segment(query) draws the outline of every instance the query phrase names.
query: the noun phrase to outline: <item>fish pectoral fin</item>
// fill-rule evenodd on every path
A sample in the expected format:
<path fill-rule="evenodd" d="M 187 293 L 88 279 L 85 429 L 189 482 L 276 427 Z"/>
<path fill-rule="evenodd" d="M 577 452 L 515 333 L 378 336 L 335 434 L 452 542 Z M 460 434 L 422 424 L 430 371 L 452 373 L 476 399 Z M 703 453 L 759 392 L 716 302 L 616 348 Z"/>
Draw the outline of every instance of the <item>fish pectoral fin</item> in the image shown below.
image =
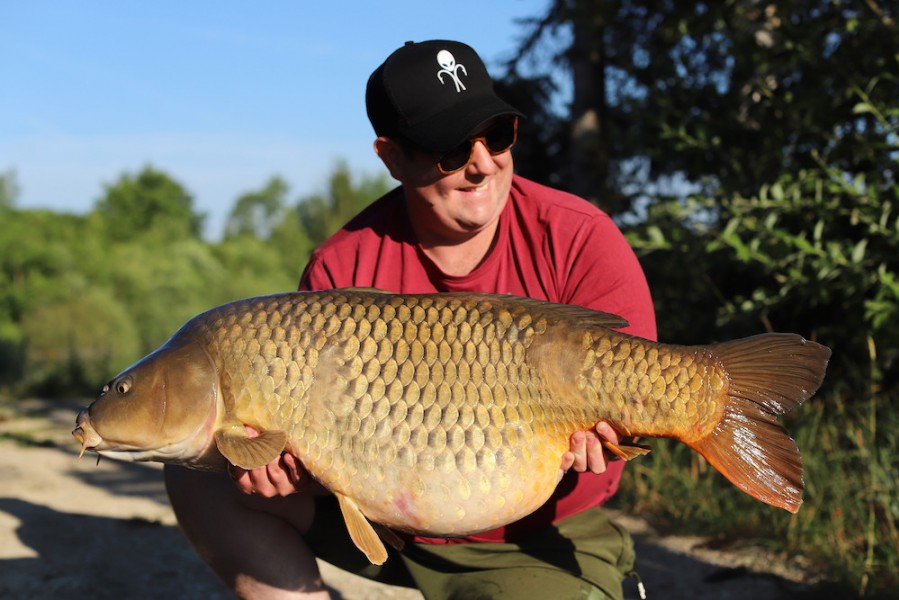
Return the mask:
<path fill-rule="evenodd" d="M 337 493 L 336 495 L 350 536 L 354 543 L 366 556 L 372 564 L 381 565 L 387 560 L 387 552 L 385 546 L 372 525 L 363 514 L 354 500 L 344 495 Z"/>
<path fill-rule="evenodd" d="M 602 443 L 603 447 L 620 459 L 626 461 L 628 461 L 634 458 L 648 454 L 652 450 L 649 446 L 634 444 L 619 444 L 617 445 L 607 440 L 603 440 Z"/>
<path fill-rule="evenodd" d="M 215 432 L 214 436 L 217 447 L 221 454 L 232 464 L 247 470 L 259 467 L 267 464 L 279 456 L 286 446 L 287 436 L 285 432 L 277 430 L 262 431 L 257 437 L 250 437 L 243 426 L 232 426 Z"/>

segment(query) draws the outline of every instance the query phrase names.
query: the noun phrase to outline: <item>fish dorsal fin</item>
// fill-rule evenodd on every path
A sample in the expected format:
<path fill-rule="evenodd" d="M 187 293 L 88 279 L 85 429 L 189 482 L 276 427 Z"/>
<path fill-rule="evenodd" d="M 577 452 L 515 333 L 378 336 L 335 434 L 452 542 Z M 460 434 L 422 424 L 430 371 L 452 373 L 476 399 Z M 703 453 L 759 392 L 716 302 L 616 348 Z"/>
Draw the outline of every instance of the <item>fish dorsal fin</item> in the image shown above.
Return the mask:
<path fill-rule="evenodd" d="M 262 466 L 267 464 L 279 456 L 286 446 L 287 436 L 285 432 L 277 430 L 262 431 L 257 437 L 250 437 L 242 425 L 236 425 L 216 431 L 214 437 L 219 452 L 232 464 L 247 470 Z"/>
<path fill-rule="evenodd" d="M 465 292 L 449 292 L 430 294 L 396 294 L 390 291 L 372 287 L 354 286 L 339 289 L 345 292 L 406 296 L 414 298 L 430 296 L 454 297 L 464 300 L 482 300 L 511 309 L 512 305 L 516 304 L 545 317 L 558 317 L 571 320 L 577 327 L 582 328 L 602 327 L 609 329 L 618 329 L 629 326 L 629 322 L 621 316 L 603 312 L 575 305 L 559 304 L 537 299 L 506 294 L 475 293 Z"/>
<path fill-rule="evenodd" d="M 622 317 L 614 314 L 577 307 L 571 307 L 570 312 L 564 308 L 562 311 L 568 312 L 573 318 L 583 326 L 594 327 L 601 327 L 609 329 L 619 329 L 629 326 L 629 322 Z"/>
<path fill-rule="evenodd" d="M 355 544 L 367 557 L 372 564 L 381 565 L 387 560 L 387 552 L 385 546 L 371 524 L 358 507 L 354 500 L 344 495 L 338 493 L 336 494 L 345 522 L 346 526 L 351 538 Z"/>
<path fill-rule="evenodd" d="M 445 296 L 457 296 L 462 298 L 483 300 L 494 304 L 498 307 L 504 307 L 508 310 L 515 310 L 515 304 L 526 309 L 534 315 L 538 315 L 551 321 L 558 319 L 567 320 L 571 326 L 580 329 L 599 327 L 610 329 L 617 329 L 629 326 L 629 322 L 621 316 L 591 309 L 576 305 L 560 304 L 531 298 L 500 294 L 485 294 L 449 293 Z"/>
<path fill-rule="evenodd" d="M 571 320 L 572 325 L 581 328 L 601 327 L 611 329 L 617 329 L 629 326 L 629 322 L 619 315 L 595 310 L 576 305 L 554 304 L 528 299 L 528 301 L 542 304 L 542 310 L 545 316 L 550 317 L 557 315 L 563 318 Z"/>
<path fill-rule="evenodd" d="M 393 293 L 386 290 L 372 287 L 357 286 L 344 288 L 343 287 L 343 291 L 356 292 L 368 293 L 383 294 L 389 294 Z"/>

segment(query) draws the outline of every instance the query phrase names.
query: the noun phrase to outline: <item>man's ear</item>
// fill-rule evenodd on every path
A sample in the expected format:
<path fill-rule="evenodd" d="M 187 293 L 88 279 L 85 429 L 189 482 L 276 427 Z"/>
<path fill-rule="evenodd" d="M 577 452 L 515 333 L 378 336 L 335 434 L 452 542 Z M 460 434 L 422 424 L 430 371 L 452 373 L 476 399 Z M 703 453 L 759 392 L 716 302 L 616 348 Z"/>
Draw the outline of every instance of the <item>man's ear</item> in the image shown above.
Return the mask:
<path fill-rule="evenodd" d="M 399 181 L 403 180 L 402 174 L 405 161 L 405 151 L 397 142 L 389 138 L 381 136 L 374 141 L 374 149 L 376 153 L 382 161 L 392 177 Z"/>

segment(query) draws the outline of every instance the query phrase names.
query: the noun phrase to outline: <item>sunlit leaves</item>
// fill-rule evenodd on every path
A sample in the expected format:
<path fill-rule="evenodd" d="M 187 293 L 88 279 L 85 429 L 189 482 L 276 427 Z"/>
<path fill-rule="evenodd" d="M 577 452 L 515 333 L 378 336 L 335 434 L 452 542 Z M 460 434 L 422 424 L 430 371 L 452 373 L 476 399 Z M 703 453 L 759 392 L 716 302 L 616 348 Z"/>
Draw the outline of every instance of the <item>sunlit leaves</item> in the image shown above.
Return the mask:
<path fill-rule="evenodd" d="M 106 186 L 105 193 L 95 204 L 95 210 L 104 215 L 107 225 L 107 235 L 113 240 L 126 240 L 154 228 L 167 232 L 175 238 L 187 235 L 199 237 L 201 232 L 203 216 L 195 212 L 191 195 L 182 185 L 160 170 L 147 166 L 136 175 L 125 173 L 114 183 Z"/>

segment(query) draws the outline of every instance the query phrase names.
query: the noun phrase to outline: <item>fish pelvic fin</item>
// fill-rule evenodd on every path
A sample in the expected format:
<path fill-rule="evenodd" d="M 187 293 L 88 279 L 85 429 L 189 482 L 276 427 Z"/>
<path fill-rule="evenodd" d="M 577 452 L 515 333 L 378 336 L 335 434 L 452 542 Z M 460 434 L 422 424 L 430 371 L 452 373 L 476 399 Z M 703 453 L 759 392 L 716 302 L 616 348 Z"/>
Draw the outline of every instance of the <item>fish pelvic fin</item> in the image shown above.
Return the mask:
<path fill-rule="evenodd" d="M 286 446 L 287 436 L 285 432 L 276 430 L 262 431 L 257 437 L 250 437 L 242 425 L 236 425 L 216 431 L 214 435 L 216 445 L 219 451 L 231 464 L 248 470 L 262 466 L 267 464 L 279 456 Z"/>
<path fill-rule="evenodd" d="M 386 561 L 388 554 L 383 542 L 371 524 L 361 511 L 355 501 L 341 493 L 335 493 L 345 521 L 346 526 L 351 538 L 355 544 L 366 556 L 372 564 L 381 565 Z"/>
<path fill-rule="evenodd" d="M 775 418 L 793 409 L 812 396 L 822 383 L 831 351 L 827 347 L 791 334 L 763 334 L 710 347 L 727 373 L 729 383 L 722 416 L 714 429 L 702 439 L 684 442 L 700 453 L 720 472 L 741 490 L 766 503 L 796 514 L 802 502 L 803 485 L 803 468 L 799 451 L 794 441 Z"/>

